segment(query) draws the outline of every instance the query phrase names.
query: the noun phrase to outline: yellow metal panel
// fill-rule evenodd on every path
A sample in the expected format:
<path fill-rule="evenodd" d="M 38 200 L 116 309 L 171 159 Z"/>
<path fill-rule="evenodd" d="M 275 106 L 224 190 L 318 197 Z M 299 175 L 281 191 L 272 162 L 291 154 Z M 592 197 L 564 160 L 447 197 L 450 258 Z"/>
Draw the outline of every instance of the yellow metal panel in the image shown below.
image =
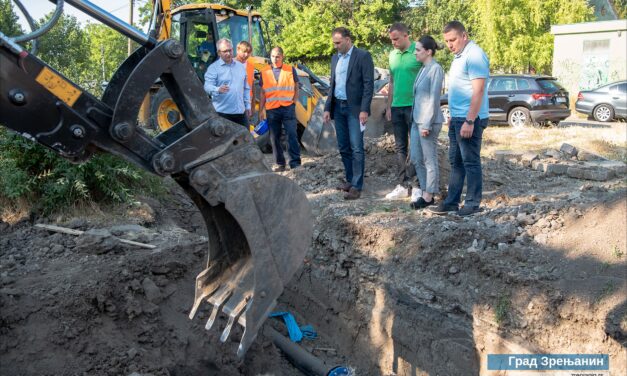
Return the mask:
<path fill-rule="evenodd" d="M 174 9 L 172 13 L 174 14 L 182 12 L 182 11 L 191 10 L 205 9 L 210 8 L 214 10 L 218 10 L 224 9 L 228 11 L 232 11 L 236 14 L 242 16 L 247 16 L 248 12 L 244 10 L 238 10 L 221 4 L 207 3 L 197 3 L 193 4 L 189 4 L 183 5 Z M 261 14 L 255 11 L 251 12 L 251 16 L 261 16 Z"/>
<path fill-rule="evenodd" d="M 82 92 L 62 77 L 45 66 L 36 78 L 36 81 L 61 100 L 71 107 L 80 96 Z"/>

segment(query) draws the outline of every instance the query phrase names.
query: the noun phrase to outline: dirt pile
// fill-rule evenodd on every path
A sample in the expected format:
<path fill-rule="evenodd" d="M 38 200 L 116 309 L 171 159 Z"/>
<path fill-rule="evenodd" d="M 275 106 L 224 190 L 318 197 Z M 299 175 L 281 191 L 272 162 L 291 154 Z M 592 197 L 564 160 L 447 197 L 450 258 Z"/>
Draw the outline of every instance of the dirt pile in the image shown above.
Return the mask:
<path fill-rule="evenodd" d="M 209 374 L 232 375 L 258 375 L 260 370 L 272 372 L 291 368 L 270 343 L 261 338 L 251 348 L 245 362 L 238 361 L 235 354 L 242 331 L 235 328 L 227 344 L 221 344 L 218 338 L 225 324 L 209 333 L 203 327 L 211 312 L 204 306 L 193 321 L 187 318 L 193 299 L 193 281 L 206 262 L 206 238 L 176 226 L 170 218 L 168 227 L 149 228 L 134 224 L 99 227 L 107 224 L 90 223 L 82 218 L 59 224 L 71 228 L 89 231 L 78 237 L 37 229 L 28 223 L 2 227 L 0 246 L 0 334 L 0 365 L 2 375 L 190 375 Z M 118 243 L 112 236 L 157 245 L 153 251 Z"/>

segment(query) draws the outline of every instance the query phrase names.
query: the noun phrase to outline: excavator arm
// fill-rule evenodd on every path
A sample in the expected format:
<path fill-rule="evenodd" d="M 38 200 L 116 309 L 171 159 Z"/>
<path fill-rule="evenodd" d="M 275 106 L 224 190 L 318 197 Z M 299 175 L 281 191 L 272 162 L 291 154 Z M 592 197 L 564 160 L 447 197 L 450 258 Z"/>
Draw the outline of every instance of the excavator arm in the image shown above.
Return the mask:
<path fill-rule="evenodd" d="M 63 157 L 81 163 L 97 152 L 112 153 L 148 171 L 161 176 L 171 176 L 188 194 L 198 207 L 206 223 L 209 241 L 208 259 L 204 269 L 196 278 L 195 297 L 190 314 L 191 319 L 201 305 L 209 303 L 213 309 L 205 328 L 210 330 L 220 310 L 228 316 L 228 322 L 220 340 L 226 341 L 234 324 L 239 323 L 244 329 L 237 354 L 242 357 L 255 338 L 259 329 L 275 305 L 278 297 L 303 260 L 312 236 L 311 211 L 304 192 L 287 178 L 271 173 L 263 161 L 263 156 L 247 130 L 217 115 L 180 43 L 170 39 L 158 42 L 87 1 L 65 0 L 69 3 L 142 45 L 119 68 L 110 81 L 101 100 L 95 97 L 25 50 L 12 39 L 0 33 L 0 123 L 25 137 L 48 147 Z M 153 138 L 137 125 L 137 117 L 143 98 L 158 77 L 162 80 L 185 119 Z"/>

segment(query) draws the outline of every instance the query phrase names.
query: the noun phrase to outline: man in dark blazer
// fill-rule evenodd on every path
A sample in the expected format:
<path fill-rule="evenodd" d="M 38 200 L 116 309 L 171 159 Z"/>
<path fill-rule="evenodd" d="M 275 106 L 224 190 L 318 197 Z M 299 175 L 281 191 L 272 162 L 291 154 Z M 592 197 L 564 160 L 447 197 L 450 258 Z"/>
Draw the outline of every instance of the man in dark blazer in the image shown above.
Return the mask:
<path fill-rule="evenodd" d="M 374 65 L 370 53 L 366 51 L 353 46 L 350 31 L 342 26 L 332 30 L 332 40 L 337 53 L 332 56 L 331 67 L 330 91 L 325 106 L 324 118 L 325 124 L 334 118 L 339 151 L 345 170 L 346 182 L 337 188 L 345 192 L 344 198 L 350 200 L 359 198 L 363 187 L 365 160 L 363 133 L 370 113 L 370 109 L 374 88 Z"/>

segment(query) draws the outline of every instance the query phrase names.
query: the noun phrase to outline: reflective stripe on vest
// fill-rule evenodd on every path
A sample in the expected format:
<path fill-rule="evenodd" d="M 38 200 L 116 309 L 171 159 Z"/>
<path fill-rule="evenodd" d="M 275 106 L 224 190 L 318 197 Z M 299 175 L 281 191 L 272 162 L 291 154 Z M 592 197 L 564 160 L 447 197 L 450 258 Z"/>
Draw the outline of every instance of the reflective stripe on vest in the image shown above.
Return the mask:
<path fill-rule="evenodd" d="M 295 79 L 293 73 L 292 67 L 286 64 L 283 64 L 279 76 L 278 82 L 276 81 L 271 65 L 262 71 L 263 89 L 265 93 L 266 100 L 265 109 L 269 110 L 278 108 L 282 106 L 289 106 L 294 103 L 293 101 L 295 85 Z"/>

